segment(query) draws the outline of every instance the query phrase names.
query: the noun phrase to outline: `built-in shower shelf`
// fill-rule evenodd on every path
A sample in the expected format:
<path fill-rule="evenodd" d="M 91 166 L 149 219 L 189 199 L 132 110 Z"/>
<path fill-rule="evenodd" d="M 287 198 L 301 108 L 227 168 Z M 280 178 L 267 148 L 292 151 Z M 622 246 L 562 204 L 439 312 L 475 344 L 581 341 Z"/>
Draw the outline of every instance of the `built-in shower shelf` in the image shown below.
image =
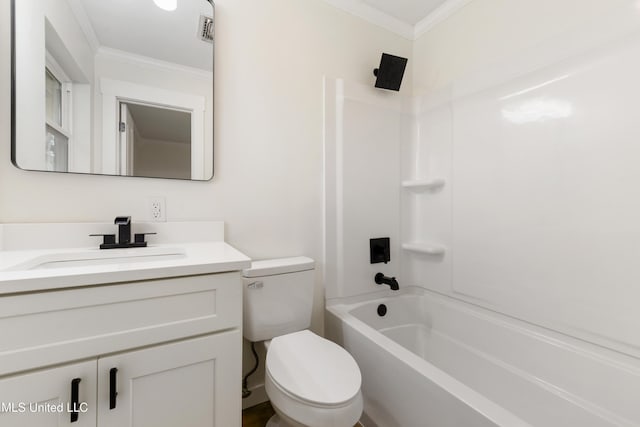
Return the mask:
<path fill-rule="evenodd" d="M 424 254 L 438 256 L 445 254 L 445 248 L 441 246 L 433 244 L 421 243 L 402 243 L 402 249 L 407 251 Z"/>
<path fill-rule="evenodd" d="M 445 185 L 445 179 L 432 179 L 430 180 L 406 180 L 401 183 L 402 187 L 405 188 L 417 191 L 424 190 L 433 190 L 441 188 Z"/>

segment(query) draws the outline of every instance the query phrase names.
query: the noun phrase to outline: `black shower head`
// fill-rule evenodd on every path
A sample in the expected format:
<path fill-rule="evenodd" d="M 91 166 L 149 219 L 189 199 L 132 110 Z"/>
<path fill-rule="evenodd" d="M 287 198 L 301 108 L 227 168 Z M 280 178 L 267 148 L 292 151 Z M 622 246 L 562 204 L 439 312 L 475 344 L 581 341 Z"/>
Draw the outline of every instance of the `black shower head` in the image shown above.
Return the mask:
<path fill-rule="evenodd" d="M 375 85 L 375 87 L 390 90 L 399 91 L 408 59 L 384 53 L 383 52 L 379 68 L 374 69 L 374 74 L 377 78 Z"/>

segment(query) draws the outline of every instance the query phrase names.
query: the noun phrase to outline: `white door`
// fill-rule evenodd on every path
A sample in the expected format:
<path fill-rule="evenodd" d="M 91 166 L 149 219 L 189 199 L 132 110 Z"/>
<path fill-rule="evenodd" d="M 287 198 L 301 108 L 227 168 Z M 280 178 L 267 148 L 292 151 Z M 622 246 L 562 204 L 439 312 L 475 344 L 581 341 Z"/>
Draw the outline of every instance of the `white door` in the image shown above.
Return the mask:
<path fill-rule="evenodd" d="M 81 363 L 0 379 L 0 426 L 23 427 L 96 427 L 96 360 Z M 71 404 L 75 401 L 76 405 Z"/>
<path fill-rule="evenodd" d="M 98 366 L 98 427 L 241 427 L 241 336 L 239 331 L 232 331 L 98 359 Z"/>

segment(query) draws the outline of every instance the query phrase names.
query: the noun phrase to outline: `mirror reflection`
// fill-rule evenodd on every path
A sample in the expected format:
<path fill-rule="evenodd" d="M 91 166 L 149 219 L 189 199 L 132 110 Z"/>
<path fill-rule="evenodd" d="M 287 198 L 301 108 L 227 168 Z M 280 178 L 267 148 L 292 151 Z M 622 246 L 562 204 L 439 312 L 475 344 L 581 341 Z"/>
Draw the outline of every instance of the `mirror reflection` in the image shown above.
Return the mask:
<path fill-rule="evenodd" d="M 202 180 L 209 180 L 213 175 L 213 4 L 206 0 L 14 0 L 14 119 L 12 158 L 16 166 L 29 170 Z"/>

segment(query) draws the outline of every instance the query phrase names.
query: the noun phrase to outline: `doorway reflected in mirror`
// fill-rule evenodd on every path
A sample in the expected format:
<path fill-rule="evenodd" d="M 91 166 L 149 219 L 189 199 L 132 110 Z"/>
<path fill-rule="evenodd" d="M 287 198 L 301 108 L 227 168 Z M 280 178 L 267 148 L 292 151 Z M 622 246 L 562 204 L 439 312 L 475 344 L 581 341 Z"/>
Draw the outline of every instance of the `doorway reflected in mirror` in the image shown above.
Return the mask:
<path fill-rule="evenodd" d="M 169 178 L 191 179 L 191 112 L 175 110 L 158 106 L 120 102 L 120 136 L 124 154 L 123 163 L 126 167 L 125 175 L 145 177 L 162 175 Z"/>

